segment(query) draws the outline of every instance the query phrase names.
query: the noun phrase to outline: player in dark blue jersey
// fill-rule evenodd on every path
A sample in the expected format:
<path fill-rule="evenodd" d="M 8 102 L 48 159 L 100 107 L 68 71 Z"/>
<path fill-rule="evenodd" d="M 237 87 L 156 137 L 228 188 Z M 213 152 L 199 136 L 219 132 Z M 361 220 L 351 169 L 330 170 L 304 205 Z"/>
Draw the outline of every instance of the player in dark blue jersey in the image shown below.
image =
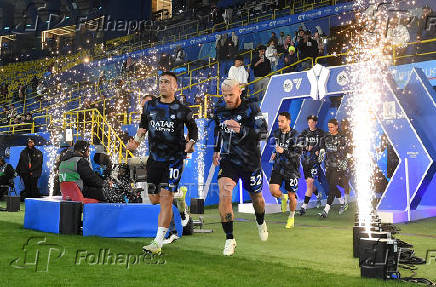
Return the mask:
<path fill-rule="evenodd" d="M 223 254 L 227 256 L 233 254 L 236 246 L 236 242 L 233 235 L 233 225 L 232 192 L 240 178 L 245 189 L 248 190 L 254 206 L 259 235 L 262 241 L 266 241 L 268 237 L 266 222 L 264 221 L 265 207 L 265 202 L 261 192 L 262 188 L 263 176 L 261 166 L 260 140 L 266 140 L 267 134 L 267 126 L 266 121 L 263 116 L 257 103 L 251 103 L 241 100 L 241 90 L 238 82 L 231 79 L 227 79 L 222 84 L 223 102 L 218 105 L 214 113 L 215 129 L 215 138 L 216 142 L 213 160 L 215 165 L 220 165 L 218 176 L 218 181 L 220 192 L 219 210 L 223 229 L 226 234 L 226 241 Z"/>
<path fill-rule="evenodd" d="M 346 138 L 338 131 L 338 123 L 336 119 L 330 119 L 328 123 L 329 134 L 324 137 L 320 149 L 320 161 L 325 160 L 326 176 L 329 186 L 329 192 L 326 205 L 323 211 L 319 214 L 321 218 L 327 218 L 331 206 L 336 196 L 341 201 L 341 193 L 337 186 L 345 187 L 348 183 L 347 172 L 347 148 L 348 146 Z"/>
<path fill-rule="evenodd" d="M 270 191 L 273 196 L 277 198 L 282 198 L 282 206 L 286 207 L 287 198 L 289 198 L 289 202 L 290 214 L 287 221 L 286 228 L 294 228 L 294 217 L 297 203 L 296 192 L 298 189 L 298 181 L 300 177 L 300 159 L 302 147 L 298 140 L 298 133 L 290 127 L 291 120 L 289 112 L 280 112 L 278 118 L 278 129 L 273 132 L 272 144 L 275 144 L 275 151 L 272 156 L 274 162 L 269 185 Z M 284 187 L 288 193 L 288 196 L 283 196 L 280 188 L 283 183 Z"/>
<path fill-rule="evenodd" d="M 321 204 L 321 200 L 322 194 L 315 189 L 314 181 L 319 179 L 323 172 L 318 161 L 319 152 L 321 141 L 324 135 L 324 131 L 318 128 L 317 127 L 318 118 L 314 115 L 311 115 L 307 117 L 308 128 L 303 131 L 300 135 L 301 140 L 304 141 L 304 145 L 303 154 L 301 158 L 301 162 L 303 169 L 304 176 L 306 180 L 307 188 L 305 196 L 304 202 L 300 208 L 300 215 L 305 215 L 308 204 L 313 193 L 317 196 L 318 201 L 316 206 L 319 208 Z"/>
<path fill-rule="evenodd" d="M 145 252 L 155 253 L 160 253 L 163 241 L 169 227 L 172 216 L 173 193 L 177 191 L 177 187 L 180 180 L 183 168 L 183 162 L 186 152 L 191 152 L 198 137 L 198 130 L 195 121 L 192 117 L 192 111 L 187 107 L 183 105 L 175 99 L 175 93 L 177 89 L 177 78 L 172 72 L 163 72 L 159 80 L 160 98 L 151 100 L 145 103 L 141 117 L 141 121 L 136 135 L 134 141 L 130 141 L 128 145 L 128 150 L 135 150 L 144 139 L 146 133 L 148 132 L 148 139 L 150 152 L 146 167 L 147 169 L 147 182 L 149 185 L 149 197 L 152 204 L 156 204 L 160 203 L 160 211 L 158 223 L 158 229 L 156 237 L 149 245 L 142 247 Z M 190 140 L 186 142 L 184 134 L 184 128 L 185 124 L 187 128 Z"/>

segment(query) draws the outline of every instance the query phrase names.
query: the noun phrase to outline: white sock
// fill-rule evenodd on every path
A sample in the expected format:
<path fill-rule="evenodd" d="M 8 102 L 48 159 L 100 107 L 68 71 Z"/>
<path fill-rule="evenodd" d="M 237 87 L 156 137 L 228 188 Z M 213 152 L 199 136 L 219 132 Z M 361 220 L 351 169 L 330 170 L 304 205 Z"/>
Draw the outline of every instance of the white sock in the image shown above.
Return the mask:
<path fill-rule="evenodd" d="M 305 203 L 303 203 L 301 207 L 301 208 L 306 209 L 307 208 L 307 204 Z"/>
<path fill-rule="evenodd" d="M 158 227 L 158 230 L 156 235 L 155 240 L 159 247 L 162 247 L 164 238 L 168 230 L 168 228 L 164 227 Z"/>
<path fill-rule="evenodd" d="M 344 198 L 340 197 L 342 198 L 338 198 L 340 204 L 344 204 Z"/>
<path fill-rule="evenodd" d="M 295 211 L 290 211 L 289 218 L 293 218 L 295 214 Z"/>
<path fill-rule="evenodd" d="M 345 204 L 348 204 L 350 196 L 349 194 L 345 194 L 345 199 L 344 200 Z"/>
<path fill-rule="evenodd" d="M 324 209 L 324 211 L 328 214 L 330 209 L 330 205 L 328 204 L 327 203 Z"/>

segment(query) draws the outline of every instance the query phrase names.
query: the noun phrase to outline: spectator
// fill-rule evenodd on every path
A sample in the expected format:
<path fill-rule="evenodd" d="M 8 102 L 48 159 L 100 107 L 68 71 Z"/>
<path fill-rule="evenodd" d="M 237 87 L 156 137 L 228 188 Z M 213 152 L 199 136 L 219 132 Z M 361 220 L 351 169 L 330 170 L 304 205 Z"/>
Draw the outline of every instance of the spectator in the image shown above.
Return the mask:
<path fill-rule="evenodd" d="M 37 91 L 37 88 L 39 83 L 38 79 L 35 75 L 32 79 L 30 84 L 31 84 L 32 92 L 34 95 Z"/>
<path fill-rule="evenodd" d="M 265 77 L 271 72 L 271 64 L 269 60 L 265 57 L 265 53 L 266 47 L 262 45 L 258 47 L 258 55 L 256 55 L 253 59 L 251 66 L 251 69 L 252 67 L 256 82 L 255 83 L 255 89 L 257 93 L 257 91 L 266 89 L 267 85 L 269 81 L 269 77 Z"/>
<path fill-rule="evenodd" d="M 159 60 L 158 67 L 159 65 L 159 70 L 164 71 L 162 72 L 169 71 L 172 64 L 169 55 L 165 54 L 162 54 Z"/>
<path fill-rule="evenodd" d="M 229 7 L 225 9 L 223 14 L 222 14 L 225 24 L 228 25 L 232 22 L 232 17 L 233 9 L 230 7 Z"/>
<path fill-rule="evenodd" d="M 434 26 L 434 19 L 436 19 L 436 15 L 430 6 L 427 5 L 422 8 L 422 15 L 419 19 L 417 23 L 417 41 L 421 41 L 436 38 L 436 29 Z M 432 42 L 419 44 L 416 49 L 417 54 L 422 54 L 436 51 L 436 42 L 434 41 Z M 429 54 L 424 56 L 419 56 L 419 61 L 429 60 L 433 60 L 435 56 L 434 54 Z"/>
<path fill-rule="evenodd" d="M 280 68 L 284 68 L 286 69 L 283 69 L 282 73 L 289 73 L 294 72 L 296 68 L 295 65 L 290 67 L 288 67 L 297 61 L 296 52 L 295 54 L 295 49 L 292 45 L 291 47 L 294 48 L 289 50 L 290 52 L 289 54 L 285 54 L 283 58 L 283 66 Z M 286 66 L 287 68 L 285 68 Z"/>
<path fill-rule="evenodd" d="M 271 38 L 267 41 L 269 42 L 267 43 L 274 42 L 274 46 L 277 47 L 278 47 L 278 39 L 275 32 L 271 32 Z"/>
<path fill-rule="evenodd" d="M 179 98 L 179 102 L 184 105 L 186 106 L 190 106 L 192 105 L 191 103 L 187 101 L 186 95 L 180 95 Z"/>
<path fill-rule="evenodd" d="M 8 112 L 8 121 L 11 122 L 16 118 L 18 114 L 16 110 L 14 105 L 12 104 L 10 104 Z"/>
<path fill-rule="evenodd" d="M 275 42 L 271 40 L 268 45 L 268 47 L 266 50 L 265 55 L 270 62 L 271 64 L 271 69 L 273 72 L 277 70 L 278 60 L 278 53 L 275 44 Z"/>
<path fill-rule="evenodd" d="M 283 47 L 285 51 L 288 51 L 291 45 L 292 47 L 293 45 L 293 43 L 290 35 L 288 34 L 285 39 L 284 43 L 284 47 Z"/>
<path fill-rule="evenodd" d="M 284 52 L 286 51 L 284 47 L 286 39 L 286 38 L 283 31 L 281 33 L 280 31 L 280 36 L 278 40 L 278 44 L 277 49 L 279 52 Z"/>
<path fill-rule="evenodd" d="M 298 44 L 297 48 L 299 51 L 299 60 L 303 60 L 307 58 L 311 58 L 313 59 L 317 57 L 318 51 L 317 43 L 313 40 L 311 39 L 309 30 L 308 32 L 307 30 L 303 37 Z M 311 68 L 311 62 L 309 61 L 303 61 L 301 65 L 303 71 Z"/>
<path fill-rule="evenodd" d="M 239 41 L 238 37 L 235 32 L 232 32 L 231 37 L 231 39 L 234 45 L 234 48 L 235 46 L 238 51 L 239 49 Z"/>
<path fill-rule="evenodd" d="M 306 33 L 302 27 L 301 26 L 297 32 L 296 33 L 296 37 L 295 35 L 293 42 L 295 43 L 299 43 L 302 39 L 303 41 L 304 36 Z"/>
<path fill-rule="evenodd" d="M 27 113 L 25 116 L 24 120 L 22 121 L 25 123 L 30 124 L 30 126 L 28 125 L 27 127 L 31 128 L 32 123 L 33 125 L 33 120 L 32 115 L 31 113 Z"/>
<path fill-rule="evenodd" d="M 0 200 L 2 199 L 4 195 L 8 193 L 8 187 L 10 188 L 14 187 L 14 183 L 13 180 L 16 176 L 16 172 L 15 171 L 11 165 L 6 163 L 3 157 L 0 156 Z"/>
<path fill-rule="evenodd" d="M 135 64 L 132 58 L 130 57 L 128 57 L 126 61 L 123 64 L 123 69 L 122 69 L 124 73 L 130 73 L 134 72 Z"/>
<path fill-rule="evenodd" d="M 320 36 L 318 31 L 314 32 L 314 33 L 312 37 L 312 41 L 313 40 L 317 43 L 318 47 L 323 44 L 322 41 L 321 37 Z"/>
<path fill-rule="evenodd" d="M 174 64 L 177 66 L 183 65 L 183 64 L 185 61 L 186 55 L 185 51 L 180 47 L 182 46 L 178 46 L 175 55 Z"/>
<path fill-rule="evenodd" d="M 402 55 L 404 52 L 407 45 L 405 45 L 409 42 L 410 38 L 409 32 L 405 26 L 400 24 L 398 16 L 393 16 L 390 20 L 388 26 L 387 33 L 386 42 L 390 49 L 391 47 L 393 50 L 395 45 L 395 54 L 398 55 Z"/>
<path fill-rule="evenodd" d="M 227 51 L 226 56 L 226 60 L 232 60 L 236 57 L 238 53 L 238 49 L 235 45 L 232 38 L 230 37 L 228 37 L 226 42 L 225 44 Z"/>
<path fill-rule="evenodd" d="M 20 192 L 21 199 L 32 197 L 41 197 L 37 187 L 38 178 L 40 177 L 42 172 L 43 156 L 42 152 L 35 148 L 34 145 L 35 145 L 33 140 L 29 138 L 27 142 L 27 146 L 20 154 L 19 161 L 17 165 L 16 170 L 18 174 L 22 179 L 24 183 L 25 188 L 24 192 Z"/>
<path fill-rule="evenodd" d="M 249 73 L 246 70 L 243 64 L 243 56 L 239 56 L 235 58 L 234 64 L 230 69 L 228 74 L 228 78 L 231 79 L 235 80 L 240 83 L 242 92 L 245 96 L 245 86 L 248 82 Z"/>
<path fill-rule="evenodd" d="M 220 46 L 221 40 L 222 35 L 221 37 L 221 35 L 217 35 L 216 37 L 215 46 L 216 56 L 214 57 L 218 60 L 222 59 L 220 58 L 221 52 L 221 44 Z"/>

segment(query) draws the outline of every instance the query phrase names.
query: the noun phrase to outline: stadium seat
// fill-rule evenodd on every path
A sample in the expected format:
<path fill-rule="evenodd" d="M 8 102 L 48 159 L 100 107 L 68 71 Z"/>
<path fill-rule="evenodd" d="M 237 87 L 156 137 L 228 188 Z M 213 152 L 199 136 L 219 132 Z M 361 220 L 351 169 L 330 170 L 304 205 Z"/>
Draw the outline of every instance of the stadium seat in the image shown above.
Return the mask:
<path fill-rule="evenodd" d="M 60 190 L 62 194 L 62 199 L 65 200 L 79 201 L 83 203 L 83 204 L 92 203 L 98 203 L 99 201 L 95 199 L 89 198 L 85 198 L 79 188 L 75 182 L 61 182 L 60 185 Z"/>

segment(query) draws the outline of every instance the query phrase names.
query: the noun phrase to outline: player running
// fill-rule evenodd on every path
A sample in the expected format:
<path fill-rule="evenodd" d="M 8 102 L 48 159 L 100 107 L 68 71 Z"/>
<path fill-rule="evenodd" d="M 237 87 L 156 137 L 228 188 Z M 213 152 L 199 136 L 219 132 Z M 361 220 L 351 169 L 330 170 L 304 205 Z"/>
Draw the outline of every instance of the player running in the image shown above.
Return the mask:
<path fill-rule="evenodd" d="M 249 103 L 241 99 L 241 90 L 238 82 L 231 79 L 226 79 L 222 84 L 222 91 L 224 102 L 219 104 L 214 112 L 215 130 L 215 150 L 213 158 L 213 163 L 220 166 L 218 177 L 218 183 L 220 192 L 219 211 L 223 229 L 226 235 L 226 240 L 223 255 L 227 256 L 233 255 L 236 247 L 236 242 L 233 233 L 232 191 L 239 179 L 241 179 L 244 187 L 249 193 L 253 203 L 259 235 L 262 241 L 266 241 L 268 237 L 267 225 L 264 219 L 265 211 L 265 202 L 261 192 L 263 179 L 261 164 L 260 141 L 266 140 L 267 134 L 267 124 L 257 104 L 258 103 Z"/>
<path fill-rule="evenodd" d="M 307 117 L 308 128 L 303 131 L 300 135 L 300 137 L 304 142 L 303 155 L 302 153 L 301 162 L 303 169 L 305 180 L 306 178 L 307 190 L 305 196 L 304 202 L 300 208 L 300 216 L 305 214 L 309 202 L 311 198 L 313 193 L 317 196 L 317 207 L 318 209 L 321 205 L 322 194 L 316 190 L 314 183 L 315 180 L 319 180 L 323 173 L 318 160 L 320 145 L 325 132 L 317 127 L 318 118 L 314 115 L 311 115 Z"/>
<path fill-rule="evenodd" d="M 142 247 L 145 252 L 156 254 L 160 254 L 164 238 L 168 230 L 172 216 L 172 207 L 174 195 L 177 189 L 183 170 L 183 162 L 186 152 L 192 152 L 192 148 L 198 138 L 198 130 L 195 121 L 192 117 L 192 111 L 175 99 L 175 93 L 177 89 L 177 78 L 174 73 L 168 72 L 163 72 L 159 80 L 160 98 L 151 100 L 145 103 L 141 117 L 141 121 L 136 135 L 134 140 L 128 143 L 128 150 L 135 150 L 145 138 L 145 135 L 148 131 L 148 137 L 150 154 L 146 166 L 149 198 L 152 204 L 160 204 L 160 211 L 158 221 L 158 229 L 155 239 L 148 245 Z M 187 128 L 190 140 L 186 143 L 184 135 L 184 128 L 185 124 Z"/>
<path fill-rule="evenodd" d="M 341 193 L 337 186 L 345 187 L 348 183 L 347 174 L 347 142 L 345 137 L 339 133 L 337 120 L 333 118 L 329 120 L 328 124 L 329 134 L 325 136 L 321 144 L 320 155 L 320 162 L 325 158 L 326 175 L 329 187 L 329 192 L 326 205 L 323 211 L 319 214 L 321 218 L 327 218 L 331 205 L 336 197 L 340 199 L 341 197 Z"/>
<path fill-rule="evenodd" d="M 282 192 L 280 190 L 281 185 L 284 183 L 284 189 L 288 192 L 290 213 L 285 228 L 294 228 L 294 217 L 297 203 L 296 192 L 298 189 L 298 181 L 300 177 L 300 159 L 302 148 L 297 141 L 297 132 L 290 127 L 291 120 L 289 112 L 280 112 L 278 118 L 278 129 L 273 132 L 273 139 L 275 143 L 275 153 L 273 153 L 272 158 L 274 161 L 273 168 L 269 184 L 269 188 L 272 195 L 277 198 L 283 197 L 282 198 L 282 203 L 286 203 L 287 198 L 282 196 Z"/>

